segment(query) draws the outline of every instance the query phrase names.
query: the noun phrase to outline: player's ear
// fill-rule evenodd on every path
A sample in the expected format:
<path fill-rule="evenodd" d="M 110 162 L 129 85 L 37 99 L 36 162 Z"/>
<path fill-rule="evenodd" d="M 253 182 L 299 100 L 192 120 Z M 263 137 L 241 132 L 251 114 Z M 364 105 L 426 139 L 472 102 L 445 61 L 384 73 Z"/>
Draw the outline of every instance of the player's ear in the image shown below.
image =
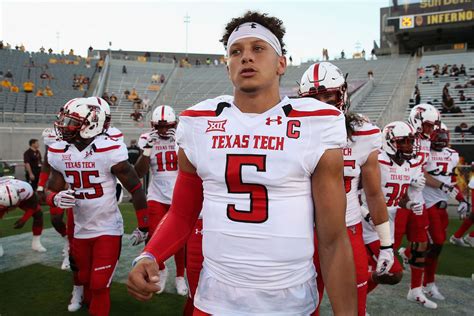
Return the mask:
<path fill-rule="evenodd" d="M 284 56 L 278 56 L 278 62 L 277 75 L 281 76 L 282 74 L 283 76 L 286 71 L 287 65 L 286 57 Z"/>

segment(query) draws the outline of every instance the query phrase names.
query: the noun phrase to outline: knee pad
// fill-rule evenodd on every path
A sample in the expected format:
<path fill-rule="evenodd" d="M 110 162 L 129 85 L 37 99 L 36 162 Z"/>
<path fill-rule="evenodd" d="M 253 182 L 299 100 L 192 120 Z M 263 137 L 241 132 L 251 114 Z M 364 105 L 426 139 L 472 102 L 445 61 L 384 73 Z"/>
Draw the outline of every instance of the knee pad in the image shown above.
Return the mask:
<path fill-rule="evenodd" d="M 413 242 L 411 246 L 411 256 L 409 260 L 408 259 L 409 264 L 420 268 L 425 266 L 425 259 L 427 254 L 427 250 L 421 251 L 418 250 L 419 246 L 419 243 L 415 242 Z"/>
<path fill-rule="evenodd" d="M 440 257 L 439 256 L 440 254 L 443 246 L 442 244 L 431 244 L 427 253 L 427 257 L 434 258 Z"/>

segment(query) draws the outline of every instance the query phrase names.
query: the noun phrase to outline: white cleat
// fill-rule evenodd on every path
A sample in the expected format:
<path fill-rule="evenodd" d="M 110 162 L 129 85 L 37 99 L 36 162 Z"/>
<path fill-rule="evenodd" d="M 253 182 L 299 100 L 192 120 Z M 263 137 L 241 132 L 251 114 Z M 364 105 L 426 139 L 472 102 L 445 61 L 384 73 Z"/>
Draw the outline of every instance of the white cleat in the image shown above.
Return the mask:
<path fill-rule="evenodd" d="M 474 247 L 474 237 L 469 236 L 465 236 L 463 240 L 467 246 L 468 245 L 470 247 Z"/>
<path fill-rule="evenodd" d="M 77 311 L 81 308 L 82 304 L 83 294 L 83 286 L 78 286 L 74 285 L 73 289 L 72 296 L 70 303 L 68 306 L 68 311 L 71 312 L 75 312 Z"/>
<path fill-rule="evenodd" d="M 188 288 L 185 280 L 184 277 L 176 277 L 175 281 L 177 293 L 180 295 L 185 296 L 189 295 L 188 294 Z"/>
<path fill-rule="evenodd" d="M 398 253 L 402 260 L 402 265 L 404 270 L 407 270 L 409 265 L 409 260 L 405 253 L 406 248 L 404 247 L 400 247 L 398 251 Z"/>
<path fill-rule="evenodd" d="M 157 294 L 161 294 L 164 290 L 166 285 L 168 273 L 168 270 L 166 266 L 165 265 L 165 269 L 159 271 L 159 281 L 157 284 L 160 288 L 160 290 L 155 293 Z"/>
<path fill-rule="evenodd" d="M 439 291 L 435 283 L 429 283 L 425 286 L 427 287 L 423 287 L 423 293 L 427 296 L 431 297 L 437 300 L 445 300 L 445 298 Z"/>
<path fill-rule="evenodd" d="M 2 245 L 0 243 L 0 256 L 1 258 L 4 254 L 4 250 Z"/>
<path fill-rule="evenodd" d="M 32 248 L 34 251 L 41 252 L 46 252 L 47 250 L 43 246 L 41 243 L 40 238 L 40 236 L 33 236 L 32 244 Z"/>
<path fill-rule="evenodd" d="M 419 288 L 410 289 L 407 295 L 407 300 L 417 303 L 426 308 L 431 309 L 436 309 L 438 305 L 434 302 L 430 300 L 423 294 L 422 289 L 421 287 L 417 287 Z"/>
<path fill-rule="evenodd" d="M 61 266 L 61 270 L 68 270 L 70 269 L 70 265 L 69 256 L 65 256 L 62 262 Z"/>
<path fill-rule="evenodd" d="M 449 240 L 451 244 L 462 247 L 468 247 L 470 246 L 466 244 L 462 238 L 457 238 L 453 235 L 452 235 Z"/>

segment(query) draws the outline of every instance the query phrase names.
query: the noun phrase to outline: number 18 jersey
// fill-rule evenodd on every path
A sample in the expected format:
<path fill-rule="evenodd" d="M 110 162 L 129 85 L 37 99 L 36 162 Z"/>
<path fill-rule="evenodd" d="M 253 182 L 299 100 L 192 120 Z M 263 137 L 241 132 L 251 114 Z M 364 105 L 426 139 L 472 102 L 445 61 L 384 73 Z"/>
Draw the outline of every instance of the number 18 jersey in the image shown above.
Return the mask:
<path fill-rule="evenodd" d="M 314 277 L 313 257 L 313 204 L 311 186 L 311 176 L 325 150 L 333 148 L 342 148 L 346 142 L 344 115 L 334 107 L 309 98 L 293 99 L 284 98 L 279 104 L 261 114 L 244 114 L 229 100 L 213 99 L 207 100 L 183 112 L 177 130 L 177 144 L 183 150 L 203 181 L 204 199 L 202 212 L 203 222 L 203 249 L 204 259 L 203 268 L 209 275 L 223 283 L 241 287 L 277 290 L 301 284 Z"/>
<path fill-rule="evenodd" d="M 151 177 L 147 195 L 147 199 L 157 201 L 167 205 L 171 204 L 172 195 L 177 175 L 178 164 L 176 147 L 174 138 L 164 139 L 160 137 L 151 149 L 150 160 L 150 165 Z M 139 147 L 143 150 L 149 136 L 150 132 L 141 135 L 138 142 Z"/>

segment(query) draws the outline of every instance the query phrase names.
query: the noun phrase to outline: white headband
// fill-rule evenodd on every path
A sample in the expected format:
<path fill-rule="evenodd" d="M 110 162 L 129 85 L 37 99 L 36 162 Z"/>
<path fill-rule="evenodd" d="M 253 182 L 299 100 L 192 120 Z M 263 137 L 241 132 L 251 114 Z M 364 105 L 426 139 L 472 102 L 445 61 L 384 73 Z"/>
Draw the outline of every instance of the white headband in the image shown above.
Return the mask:
<path fill-rule="evenodd" d="M 274 49 L 279 56 L 283 56 L 281 45 L 279 41 L 275 35 L 268 29 L 260 24 L 253 22 L 246 22 L 236 27 L 229 37 L 227 45 L 227 53 L 230 57 L 229 49 L 234 42 L 243 38 L 255 37 L 265 41 Z"/>

